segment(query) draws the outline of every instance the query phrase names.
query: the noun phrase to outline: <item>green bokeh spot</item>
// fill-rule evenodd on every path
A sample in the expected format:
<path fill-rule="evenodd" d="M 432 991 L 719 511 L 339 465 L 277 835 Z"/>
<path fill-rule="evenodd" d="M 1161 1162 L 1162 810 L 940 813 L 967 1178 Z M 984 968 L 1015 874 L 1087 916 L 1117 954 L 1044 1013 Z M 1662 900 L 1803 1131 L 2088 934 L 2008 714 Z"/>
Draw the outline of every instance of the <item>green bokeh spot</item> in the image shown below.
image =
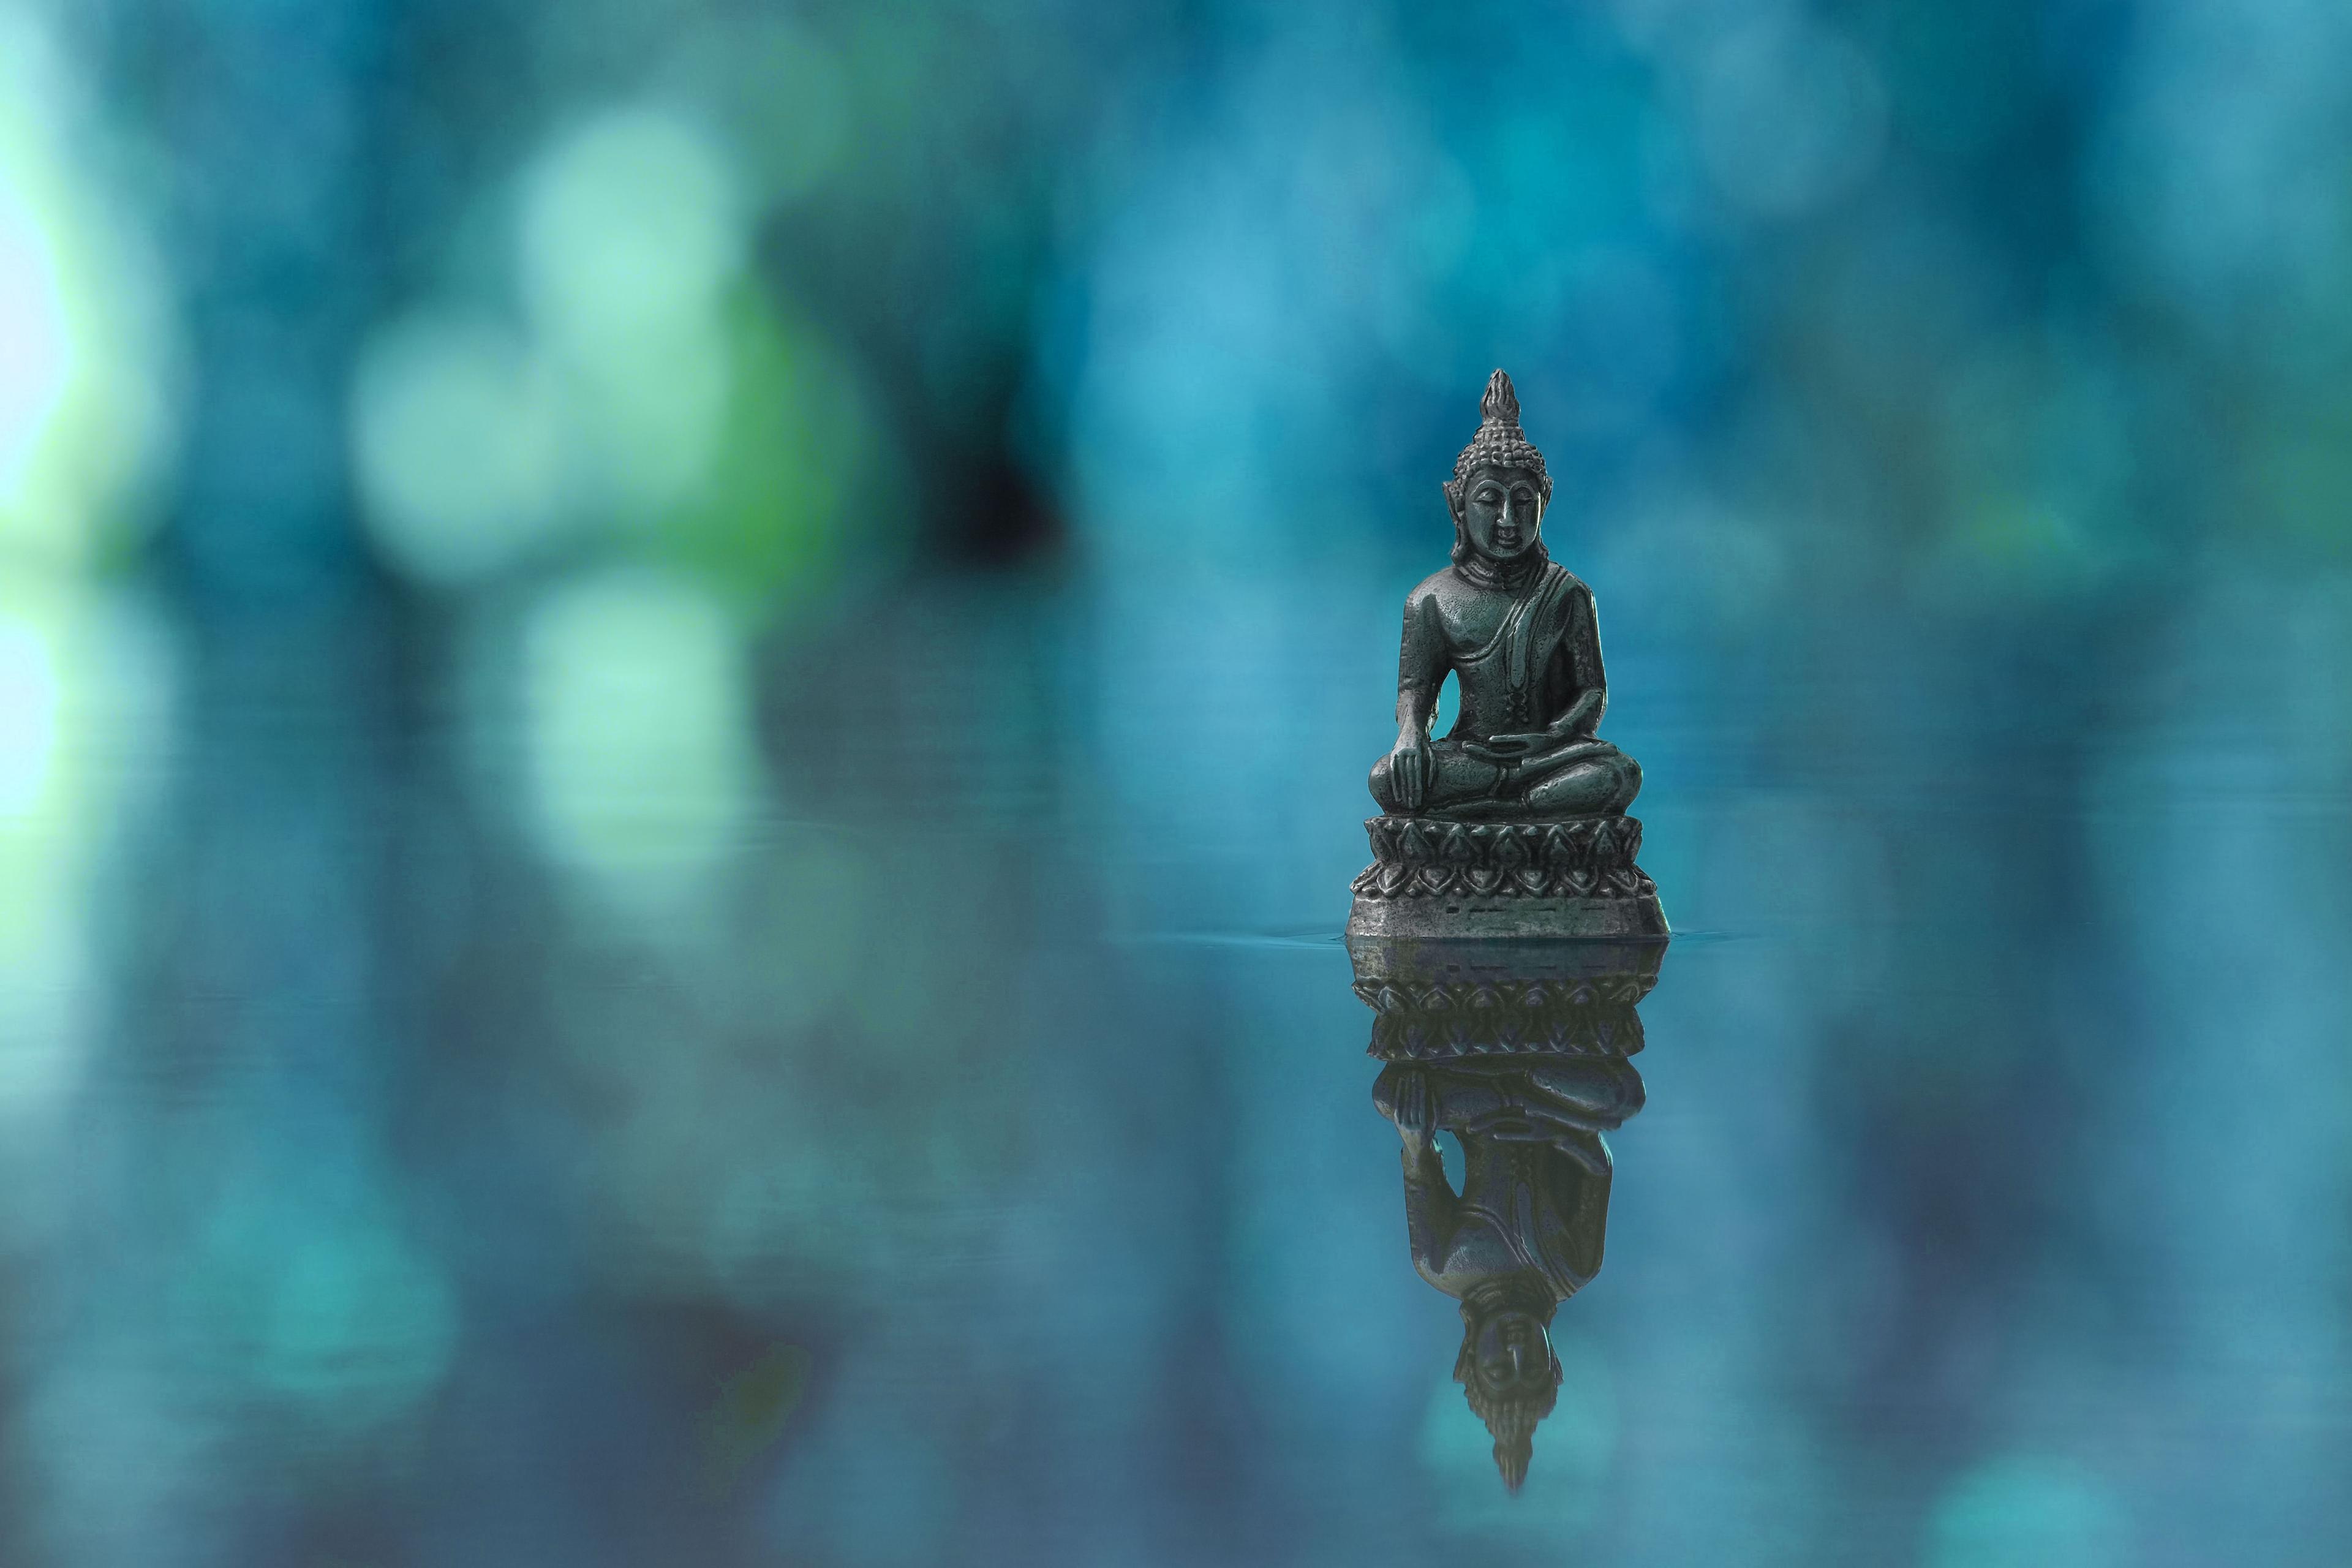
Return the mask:
<path fill-rule="evenodd" d="M 652 537 L 668 562 L 706 578 L 740 611 L 756 622 L 824 595 L 853 554 L 861 561 L 893 554 L 905 531 L 904 509 L 888 494 L 877 425 L 855 376 L 816 330 L 779 311 L 755 287 L 735 289 L 724 310 L 733 388 L 715 471 L 700 500 Z"/>

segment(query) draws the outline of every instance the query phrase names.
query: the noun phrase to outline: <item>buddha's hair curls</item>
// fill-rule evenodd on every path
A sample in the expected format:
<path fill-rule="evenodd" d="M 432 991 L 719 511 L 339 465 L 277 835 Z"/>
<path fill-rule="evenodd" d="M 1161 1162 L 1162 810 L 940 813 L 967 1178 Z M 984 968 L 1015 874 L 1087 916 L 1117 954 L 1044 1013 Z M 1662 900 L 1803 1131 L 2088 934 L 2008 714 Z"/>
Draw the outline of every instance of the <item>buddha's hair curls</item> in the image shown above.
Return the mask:
<path fill-rule="evenodd" d="M 1548 1375 L 1536 1388 L 1521 1384 L 1504 1389 L 1488 1389 L 1478 1372 L 1475 1346 L 1479 1325 L 1471 1310 L 1465 1308 L 1465 1334 L 1453 1374 L 1463 1386 L 1468 1405 L 1489 1429 L 1496 1465 L 1509 1491 L 1517 1492 L 1524 1483 L 1531 1456 L 1533 1436 L 1538 1424 L 1554 1412 L 1563 1369 L 1547 1337 Z M 1549 1321 L 1549 1300 L 1538 1315 Z"/>
<path fill-rule="evenodd" d="M 1542 499 L 1548 506 L 1553 487 L 1542 455 L 1527 439 L 1521 427 L 1519 405 L 1510 377 L 1499 368 L 1492 373 L 1481 402 L 1482 424 L 1458 457 L 1451 479 L 1444 487 L 1450 503 L 1458 509 L 1469 474 L 1482 467 L 1513 468 L 1530 471 L 1537 479 Z"/>
<path fill-rule="evenodd" d="M 1508 375 L 1497 367 L 1491 374 L 1481 402 L 1482 424 L 1457 458 L 1452 478 L 1443 487 L 1454 524 L 1455 539 L 1451 557 L 1458 566 L 1473 552 L 1463 521 L 1463 507 L 1468 477 L 1481 467 L 1515 468 L 1534 474 L 1544 507 L 1548 508 L 1553 486 L 1541 453 L 1527 440 L 1519 424 L 1519 404 Z M 1544 559 L 1539 541 L 1531 552 L 1537 559 Z"/>

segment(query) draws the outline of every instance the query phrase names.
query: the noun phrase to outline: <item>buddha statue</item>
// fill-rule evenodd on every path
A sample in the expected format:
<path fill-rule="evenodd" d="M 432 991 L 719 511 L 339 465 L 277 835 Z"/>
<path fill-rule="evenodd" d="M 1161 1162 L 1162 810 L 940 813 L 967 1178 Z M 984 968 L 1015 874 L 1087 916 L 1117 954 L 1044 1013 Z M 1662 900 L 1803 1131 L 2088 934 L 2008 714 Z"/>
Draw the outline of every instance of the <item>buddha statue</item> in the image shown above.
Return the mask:
<path fill-rule="evenodd" d="M 1452 565 L 1423 581 L 1407 598 L 1402 636 L 1395 745 L 1370 770 L 1370 790 L 1385 815 L 1368 823 L 1376 861 L 1358 880 L 1350 932 L 1382 935 L 1664 936 L 1654 888 L 1633 863 L 1641 825 L 1623 815 L 1642 785 L 1640 766 L 1596 733 L 1608 697 L 1592 592 L 1548 555 L 1540 532 L 1552 486 L 1542 455 L 1526 439 L 1511 380 L 1497 368 L 1482 399 L 1482 423 L 1443 488 L 1455 532 Z M 1443 740 L 1428 732 L 1441 686 L 1450 673 L 1458 684 L 1459 718 Z"/>

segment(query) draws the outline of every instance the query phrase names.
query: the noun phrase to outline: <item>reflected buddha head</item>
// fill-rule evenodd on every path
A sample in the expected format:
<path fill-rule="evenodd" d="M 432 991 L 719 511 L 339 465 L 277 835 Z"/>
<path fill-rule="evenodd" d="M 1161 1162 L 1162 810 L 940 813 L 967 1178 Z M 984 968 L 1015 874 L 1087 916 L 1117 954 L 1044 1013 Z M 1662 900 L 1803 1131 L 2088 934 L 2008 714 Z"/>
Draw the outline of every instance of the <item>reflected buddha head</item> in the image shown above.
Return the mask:
<path fill-rule="evenodd" d="M 1524 1481 L 1531 1457 L 1534 1428 L 1553 1411 L 1563 1373 L 1549 1338 L 1549 1321 L 1555 1304 L 1547 1289 L 1532 1279 L 1517 1289 L 1508 1286 L 1476 1294 L 1462 1305 L 1465 1336 L 1453 1375 L 1464 1387 L 1466 1401 L 1493 1436 L 1495 1462 L 1507 1486 L 1516 1492 Z"/>
<path fill-rule="evenodd" d="M 1498 368 L 1491 376 L 1481 406 L 1483 423 L 1457 458 L 1452 479 L 1443 487 L 1457 533 L 1453 557 L 1458 565 L 1473 554 L 1496 562 L 1513 562 L 1528 555 L 1541 556 L 1540 524 L 1553 488 L 1541 454 L 1526 438 L 1519 424 L 1519 405 L 1508 376 Z"/>

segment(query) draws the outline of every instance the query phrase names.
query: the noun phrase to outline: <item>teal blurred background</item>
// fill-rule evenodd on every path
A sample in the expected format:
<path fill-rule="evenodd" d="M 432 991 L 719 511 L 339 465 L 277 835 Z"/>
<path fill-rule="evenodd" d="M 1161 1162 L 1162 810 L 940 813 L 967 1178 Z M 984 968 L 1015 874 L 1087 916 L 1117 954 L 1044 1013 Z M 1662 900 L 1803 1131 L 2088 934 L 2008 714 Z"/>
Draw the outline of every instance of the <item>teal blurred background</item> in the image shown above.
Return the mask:
<path fill-rule="evenodd" d="M 2352 11 L 2311 0 L 1620 0 L 1585 5 L 1208 0 L 0 0 L 0 1563 L 189 1565 L 1507 1563 L 2335 1564 L 2352 1552 L 2352 1036 L 2342 994 L 2352 921 Z M 1339 928 L 1392 714 L 1397 606 L 1449 541 L 1438 491 L 1500 364 L 1558 480 L 1547 541 L 1599 594 L 1615 696 L 1606 732 L 1645 765 L 1646 863 L 1685 938 L 1645 1008 L 1650 1110 L 1622 1132 L 1609 1267 L 1555 1326 L 1569 1384 L 1513 1499 L 1451 1381 L 1454 1308 L 1414 1279 Z"/>

